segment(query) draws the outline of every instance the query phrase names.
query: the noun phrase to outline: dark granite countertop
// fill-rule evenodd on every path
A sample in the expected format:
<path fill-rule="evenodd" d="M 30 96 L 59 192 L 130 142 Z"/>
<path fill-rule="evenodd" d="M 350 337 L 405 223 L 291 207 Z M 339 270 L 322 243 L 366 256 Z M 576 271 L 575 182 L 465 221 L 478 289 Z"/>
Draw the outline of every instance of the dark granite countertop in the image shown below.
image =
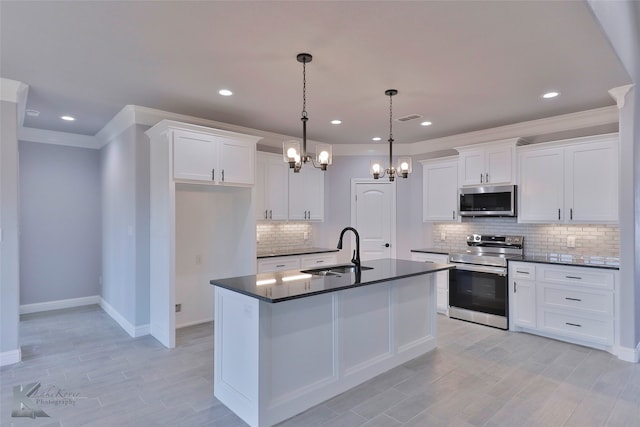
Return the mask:
<path fill-rule="evenodd" d="M 573 255 L 565 254 L 554 254 L 526 255 L 522 259 L 514 260 L 512 261 L 518 261 L 536 263 L 541 263 L 574 266 L 612 269 L 619 270 L 620 266 L 620 260 L 616 257 L 590 256 Z"/>
<path fill-rule="evenodd" d="M 445 264 L 417 262 L 397 259 L 379 259 L 363 262 L 363 266 L 373 268 L 369 270 L 362 270 L 359 276 L 355 273 L 345 273 L 333 276 L 314 276 L 303 273 L 299 270 L 291 270 L 221 279 L 216 279 L 209 281 L 213 285 L 218 286 L 268 302 L 274 303 L 357 287 L 414 276 L 427 274 L 453 268 L 453 265 Z"/>
<path fill-rule="evenodd" d="M 448 250 L 432 248 L 425 248 L 421 249 L 411 249 L 411 252 L 426 253 L 440 254 L 445 255 L 449 255 L 450 251 Z"/>
<path fill-rule="evenodd" d="M 266 253 L 258 253 L 257 256 L 258 259 L 274 257 L 289 256 L 295 256 L 313 254 L 326 253 L 337 252 L 339 249 L 317 248 L 302 248 L 298 249 L 292 249 L 279 251 L 275 251 Z"/>

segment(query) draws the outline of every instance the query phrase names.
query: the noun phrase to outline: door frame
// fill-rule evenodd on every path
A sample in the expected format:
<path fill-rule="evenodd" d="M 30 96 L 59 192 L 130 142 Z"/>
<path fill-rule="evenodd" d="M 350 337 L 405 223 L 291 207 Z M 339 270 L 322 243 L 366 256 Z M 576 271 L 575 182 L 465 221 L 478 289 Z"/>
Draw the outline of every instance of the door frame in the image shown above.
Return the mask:
<path fill-rule="evenodd" d="M 351 192 L 350 196 L 351 202 L 351 226 L 356 228 L 356 188 L 358 184 L 369 184 L 386 185 L 390 186 L 392 199 L 391 203 L 393 208 L 391 209 L 390 240 L 391 249 L 390 254 L 390 258 L 396 258 L 396 183 L 395 182 L 376 180 L 372 178 L 351 178 Z M 351 247 L 355 247 L 355 239 L 352 235 Z"/>

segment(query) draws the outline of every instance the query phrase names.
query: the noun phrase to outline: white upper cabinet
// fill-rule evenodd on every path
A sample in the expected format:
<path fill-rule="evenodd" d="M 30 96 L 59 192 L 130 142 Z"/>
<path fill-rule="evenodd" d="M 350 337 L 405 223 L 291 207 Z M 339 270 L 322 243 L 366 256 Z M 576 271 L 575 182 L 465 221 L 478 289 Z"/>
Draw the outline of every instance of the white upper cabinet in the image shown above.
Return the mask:
<path fill-rule="evenodd" d="M 423 168 L 423 222 L 435 221 L 439 222 L 452 221 L 459 221 L 458 208 L 458 157 L 449 157 L 447 158 L 425 160 L 421 161 Z"/>
<path fill-rule="evenodd" d="M 518 190 L 519 205 L 518 222 L 526 223 L 616 223 L 618 218 L 619 157 L 618 138 L 617 133 L 597 136 L 531 146 L 521 149 L 519 156 L 520 184 Z"/>
<path fill-rule="evenodd" d="M 299 220 L 324 221 L 324 172 L 319 169 L 314 168 L 311 164 L 304 164 L 299 173 L 293 172 L 293 169 L 289 169 L 289 220 Z"/>
<path fill-rule="evenodd" d="M 602 141 L 586 143 L 567 147 L 565 151 L 565 210 L 568 210 L 569 222 L 618 222 L 619 157 L 617 135 L 617 137 Z"/>
<path fill-rule="evenodd" d="M 551 147 L 541 149 L 521 151 L 519 157 L 520 184 L 518 188 L 518 222 L 561 222 L 564 206 L 564 148 Z"/>
<path fill-rule="evenodd" d="M 515 167 L 516 163 L 515 150 L 516 145 L 520 142 L 519 138 L 511 139 L 456 148 L 459 154 L 458 182 L 460 186 L 497 185 L 515 184 Z"/>
<path fill-rule="evenodd" d="M 256 220 L 288 220 L 289 178 L 289 164 L 282 161 L 282 156 L 268 153 L 258 152 L 256 159 L 256 198 L 255 202 L 256 208 Z"/>
<path fill-rule="evenodd" d="M 167 132 L 172 133 L 173 149 L 173 178 L 179 180 L 187 180 L 230 185 L 254 185 L 255 159 L 256 142 L 261 138 L 243 134 L 176 122 L 167 121 Z"/>

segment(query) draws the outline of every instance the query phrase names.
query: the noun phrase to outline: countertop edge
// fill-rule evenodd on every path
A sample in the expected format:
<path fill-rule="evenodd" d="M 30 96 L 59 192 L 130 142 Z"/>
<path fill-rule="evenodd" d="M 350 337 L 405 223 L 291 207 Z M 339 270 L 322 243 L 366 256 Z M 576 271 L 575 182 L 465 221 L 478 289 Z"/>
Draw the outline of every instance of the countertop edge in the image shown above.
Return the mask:
<path fill-rule="evenodd" d="M 309 248 L 307 249 L 301 249 L 300 252 L 289 252 L 279 253 L 257 254 L 256 257 L 258 259 L 265 259 L 279 257 L 300 256 L 317 254 L 338 252 L 338 249 L 320 248 Z"/>

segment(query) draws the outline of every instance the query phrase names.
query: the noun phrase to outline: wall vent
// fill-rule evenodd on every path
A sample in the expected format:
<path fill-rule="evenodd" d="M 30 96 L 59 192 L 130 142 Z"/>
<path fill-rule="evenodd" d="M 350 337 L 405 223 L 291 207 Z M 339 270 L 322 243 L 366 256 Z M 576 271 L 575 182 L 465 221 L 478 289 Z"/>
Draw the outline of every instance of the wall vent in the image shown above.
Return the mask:
<path fill-rule="evenodd" d="M 405 122 L 421 118 L 424 116 L 417 114 L 411 114 L 401 117 L 394 119 L 399 122 Z"/>

